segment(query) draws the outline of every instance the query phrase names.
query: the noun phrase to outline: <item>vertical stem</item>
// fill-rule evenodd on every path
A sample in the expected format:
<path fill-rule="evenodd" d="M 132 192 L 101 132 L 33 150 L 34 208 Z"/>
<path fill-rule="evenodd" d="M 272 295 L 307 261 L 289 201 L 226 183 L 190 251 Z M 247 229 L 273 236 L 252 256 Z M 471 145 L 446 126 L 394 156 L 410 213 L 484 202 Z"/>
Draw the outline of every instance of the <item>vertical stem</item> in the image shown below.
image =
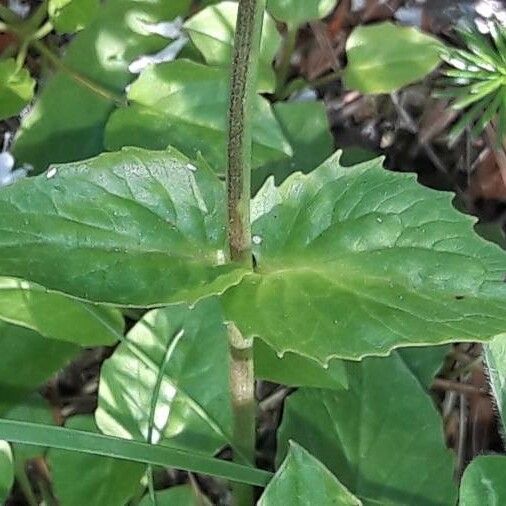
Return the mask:
<path fill-rule="evenodd" d="M 253 111 L 253 103 L 256 93 L 258 58 L 264 11 L 266 0 L 239 0 L 235 39 L 230 92 L 227 181 L 230 259 L 252 269 L 250 210 L 251 186 L 251 166 L 252 138 L 251 127 Z M 255 410 L 253 356 L 253 344 L 251 339 L 245 339 L 232 321 L 228 325 L 230 357 L 230 375 L 231 395 L 234 418 L 234 447 L 238 450 L 234 456 L 235 461 L 242 460 L 241 456 L 245 456 L 250 463 L 254 464 L 255 438 Z M 242 485 L 234 485 L 233 493 L 236 506 L 250 506 L 253 502 L 253 491 L 251 487 Z"/>
<path fill-rule="evenodd" d="M 298 27 L 293 27 L 289 25 L 284 39 L 278 64 L 277 73 L 277 82 L 276 97 L 281 97 L 285 86 L 287 82 L 289 72 L 291 63 L 291 59 L 296 46 L 298 30 Z"/>
<path fill-rule="evenodd" d="M 239 0 L 236 28 L 230 92 L 227 183 L 228 194 L 229 238 L 231 259 L 252 266 L 250 217 L 251 167 L 251 117 L 253 113 L 253 102 L 256 92 L 258 57 L 263 17 L 266 0 Z"/>
<path fill-rule="evenodd" d="M 234 460 L 239 463 L 244 464 L 244 457 L 249 464 L 254 464 L 256 435 L 255 416 L 256 409 L 254 391 L 253 339 L 245 339 L 234 323 L 229 323 L 228 328 L 230 352 L 230 377 L 232 405 L 234 416 L 233 434 L 234 446 L 241 455 L 234 455 Z M 253 504 L 253 489 L 249 486 L 234 483 L 233 488 L 235 506 L 249 506 Z"/>

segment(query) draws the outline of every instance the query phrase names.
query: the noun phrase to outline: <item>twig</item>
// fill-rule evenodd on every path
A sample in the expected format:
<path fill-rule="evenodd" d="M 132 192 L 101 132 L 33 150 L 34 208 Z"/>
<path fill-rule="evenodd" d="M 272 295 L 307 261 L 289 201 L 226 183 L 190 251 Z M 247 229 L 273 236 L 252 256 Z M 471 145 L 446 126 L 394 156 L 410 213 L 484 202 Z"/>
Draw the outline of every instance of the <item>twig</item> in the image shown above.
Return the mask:
<path fill-rule="evenodd" d="M 481 395 L 485 396 L 489 394 L 485 388 L 479 388 L 473 385 L 452 380 L 441 378 L 436 378 L 433 382 L 431 388 L 436 390 L 449 391 L 454 391 L 466 395 Z"/>

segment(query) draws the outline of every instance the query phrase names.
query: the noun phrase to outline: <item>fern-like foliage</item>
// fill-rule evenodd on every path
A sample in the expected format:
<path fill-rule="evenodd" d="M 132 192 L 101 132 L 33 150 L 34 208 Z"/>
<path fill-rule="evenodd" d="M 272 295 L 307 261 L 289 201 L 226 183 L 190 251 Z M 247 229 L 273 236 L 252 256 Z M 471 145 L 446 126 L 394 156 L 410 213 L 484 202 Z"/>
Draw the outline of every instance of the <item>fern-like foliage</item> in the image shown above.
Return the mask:
<path fill-rule="evenodd" d="M 471 134 L 476 137 L 480 134 L 491 121 L 495 121 L 499 139 L 504 139 L 506 134 L 506 27 L 490 22 L 490 35 L 482 34 L 475 29 L 468 26 L 459 27 L 458 30 L 466 49 L 450 48 L 442 56 L 448 66 L 442 71 L 446 78 L 443 83 L 444 88 L 435 92 L 437 96 L 451 99 L 453 108 L 464 111 L 462 115 L 450 131 L 449 140 L 450 145 L 454 144 L 467 127 L 471 127 Z"/>

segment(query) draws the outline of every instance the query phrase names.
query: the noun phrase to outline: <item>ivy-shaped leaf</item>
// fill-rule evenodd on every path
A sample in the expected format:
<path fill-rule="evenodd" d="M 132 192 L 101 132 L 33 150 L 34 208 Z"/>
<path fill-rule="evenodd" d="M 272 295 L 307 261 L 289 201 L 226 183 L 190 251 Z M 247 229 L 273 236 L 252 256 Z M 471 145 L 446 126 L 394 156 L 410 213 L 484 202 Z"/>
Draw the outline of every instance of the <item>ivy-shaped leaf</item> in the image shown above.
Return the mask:
<path fill-rule="evenodd" d="M 293 29 L 309 21 L 325 17 L 333 10 L 337 3 L 337 0 L 268 0 L 267 8 L 272 15 L 278 20 L 287 23 Z"/>
<path fill-rule="evenodd" d="M 63 63 L 75 72 L 110 91 L 112 95 L 117 94 L 122 95 L 126 85 L 134 78 L 128 69 L 130 63 L 141 55 L 157 52 L 167 44 L 167 39 L 153 33 L 152 26 L 164 21 L 170 21 L 187 11 L 191 0 L 108 0 L 100 4 L 100 13 L 90 25 L 79 33 L 66 48 Z M 30 163 L 39 171 L 46 169 L 49 164 L 79 160 L 104 152 L 103 136 L 105 124 L 115 105 L 114 96 L 106 97 L 77 81 L 64 72 L 59 72 L 48 81 L 30 113 L 24 117 L 14 145 L 14 153 L 18 161 Z"/>
<path fill-rule="evenodd" d="M 62 33 L 73 33 L 81 30 L 87 26 L 94 18 L 99 11 L 100 7 L 100 0 L 49 0 L 48 7 L 48 14 L 56 30 Z"/>
<path fill-rule="evenodd" d="M 216 5 L 210 6 L 200 11 L 189 19 L 184 26 L 192 41 L 202 54 L 207 64 L 226 67 L 230 65 L 231 57 L 234 41 L 235 26 L 237 17 L 237 2 L 225 1 Z M 267 93 L 274 92 L 276 84 L 276 78 L 273 68 L 273 61 L 279 49 L 281 42 L 281 37 L 272 18 L 266 13 L 264 17 L 258 65 L 258 82 L 257 87 L 258 91 Z"/>
<path fill-rule="evenodd" d="M 208 67 L 185 59 L 148 67 L 131 86 L 128 92 L 130 106 L 116 110 L 108 122 L 106 132 L 106 146 L 111 150 L 130 145 L 153 149 L 164 149 L 171 145 L 193 159 L 200 152 L 218 173 L 224 173 L 226 166 L 226 142 L 228 107 L 229 73 L 225 69 Z M 268 102 L 258 95 L 254 104 L 255 112 L 252 118 L 252 135 L 253 139 L 252 154 L 254 167 L 291 155 L 291 148 L 284 136 Z"/>
<path fill-rule="evenodd" d="M 84 503 L 88 506 L 124 506 L 139 488 L 140 481 L 146 469 L 145 465 L 134 462 L 62 450 L 50 449 L 47 456 L 48 464 L 51 470 L 52 482 L 55 493 L 61 504 L 67 506 L 80 506 Z M 67 420 L 66 427 L 69 428 L 94 433 L 98 432 L 92 416 L 77 416 Z"/>
<path fill-rule="evenodd" d="M 285 456 L 289 439 L 299 443 L 331 470 L 347 488 L 367 505 L 384 504 L 404 506 L 426 504 L 441 506 L 455 504 L 456 488 L 453 482 L 453 459 L 451 451 L 445 448 L 441 419 L 425 390 L 398 355 L 394 353 L 390 358 L 369 358 L 357 363 L 347 362 L 350 389 L 338 391 L 302 389 L 291 395 L 285 403 L 283 419 L 278 435 L 279 461 Z"/>
<path fill-rule="evenodd" d="M 51 167 L 46 174 L 24 180 L 0 191 L 0 271 L 17 277 L 28 278 L 44 286 L 94 301 L 139 306 L 182 301 L 192 301 L 209 294 L 218 293 L 241 278 L 242 271 L 226 261 L 227 254 L 225 187 L 204 163 L 193 163 L 175 151 L 152 152 L 131 148 L 121 152 L 106 154 L 84 162 Z"/>
<path fill-rule="evenodd" d="M 347 88 L 357 90 L 363 93 L 391 93 L 410 83 L 420 80 L 434 70 L 440 62 L 440 52 L 444 46 L 441 42 L 413 27 L 402 27 L 389 22 L 356 27 L 347 40 L 346 49 L 348 63 L 344 73 L 344 81 Z"/>
<path fill-rule="evenodd" d="M 264 492 L 258 503 L 258 506 L 276 506 L 287 504 L 294 506 L 304 506 L 312 504 L 320 506 L 361 506 L 362 502 L 351 494 L 324 465 L 303 448 L 294 442 L 290 442 L 287 456 Z"/>
<path fill-rule="evenodd" d="M 253 253 L 256 260 L 255 273 L 246 275 L 239 285 L 230 288 L 222 297 L 227 319 L 235 322 L 244 335 L 260 337 L 279 354 L 294 352 L 326 363 L 332 357 L 359 359 L 367 355 L 380 355 L 400 346 L 440 344 L 456 340 L 467 341 L 486 340 L 506 331 L 506 255 L 497 247 L 478 237 L 472 229 L 473 219 L 459 213 L 451 207 L 451 195 L 427 189 L 417 184 L 413 175 L 385 172 L 379 159 L 350 168 L 341 167 L 337 157 L 333 157 L 310 175 L 294 174 L 277 189 L 269 179 L 252 202 Z"/>
<path fill-rule="evenodd" d="M 14 472 L 12 451 L 10 445 L 4 441 L 0 441 L 0 502 L 4 503 L 8 497 L 13 484 L 14 484 Z"/>
<path fill-rule="evenodd" d="M 97 425 L 105 434 L 213 454 L 221 447 L 230 442 L 232 416 L 229 395 L 229 380 L 227 363 L 228 345 L 226 329 L 220 317 L 220 308 L 217 299 L 210 298 L 198 303 L 193 310 L 181 305 L 154 310 L 145 315 L 128 334 L 126 339 L 103 365 L 100 380 L 98 408 L 96 412 Z"/>
<path fill-rule="evenodd" d="M 498 455 L 490 455 L 488 456 L 479 456 L 474 459 L 466 469 L 462 477 L 460 488 L 459 506 L 498 506 L 506 503 L 506 457 Z"/>
<path fill-rule="evenodd" d="M 30 101 L 33 97 L 35 85 L 35 81 L 26 69 L 18 65 L 14 59 L 10 58 L 0 60 L 0 120 L 17 115 Z"/>

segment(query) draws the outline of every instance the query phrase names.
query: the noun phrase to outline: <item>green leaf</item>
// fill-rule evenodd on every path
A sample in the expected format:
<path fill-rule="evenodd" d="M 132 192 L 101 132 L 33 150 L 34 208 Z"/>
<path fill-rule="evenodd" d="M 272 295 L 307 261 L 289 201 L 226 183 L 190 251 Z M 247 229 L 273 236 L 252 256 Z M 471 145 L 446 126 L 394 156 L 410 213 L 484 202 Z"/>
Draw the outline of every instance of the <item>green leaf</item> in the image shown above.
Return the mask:
<path fill-rule="evenodd" d="M 268 0 L 267 8 L 274 18 L 278 20 L 287 23 L 291 28 L 296 28 L 304 23 L 315 19 L 319 19 L 324 17 L 331 13 L 337 3 L 337 0 Z"/>
<path fill-rule="evenodd" d="M 8 118 L 19 114 L 24 107 L 30 102 L 33 96 L 35 85 L 35 81 L 24 67 L 20 68 L 14 59 L 10 59 L 0 60 L 0 120 Z"/>
<path fill-rule="evenodd" d="M 256 260 L 255 273 L 246 275 L 238 285 L 230 288 L 222 296 L 227 320 L 234 321 L 245 336 L 258 336 L 279 354 L 292 352 L 326 363 L 332 357 L 359 359 L 367 355 L 383 355 L 397 347 L 443 344 L 456 340 L 465 341 L 487 340 L 506 330 L 506 285 L 504 281 L 506 256 L 499 248 L 478 237 L 472 229 L 473 219 L 460 214 L 452 207 L 450 195 L 425 188 L 417 184 L 413 175 L 388 172 L 382 168 L 381 160 L 375 160 L 350 168 L 340 167 L 337 154 L 310 175 L 294 174 L 277 189 L 269 179 L 252 202 L 253 253 Z"/>
<path fill-rule="evenodd" d="M 225 194 L 223 185 L 204 163 L 194 164 L 175 151 L 152 152 L 131 148 L 121 152 L 106 154 L 83 162 L 53 167 L 44 175 L 23 180 L 0 191 L 0 273 L 30 279 L 46 287 L 98 302 L 143 306 L 180 301 L 194 301 L 200 297 L 221 291 L 241 278 L 243 272 L 233 264 L 225 263 L 227 253 Z"/>
<path fill-rule="evenodd" d="M 348 380 L 344 362 L 340 360 L 331 360 L 326 368 L 323 367 L 314 361 L 293 353 L 286 353 L 281 358 L 276 355 L 276 353 L 260 339 L 255 341 L 254 348 L 255 374 L 256 378 L 291 386 L 303 386 L 319 388 L 340 389 L 348 387 Z"/>
<path fill-rule="evenodd" d="M 215 5 L 207 7 L 190 18 L 184 26 L 192 41 L 202 54 L 206 62 L 210 65 L 229 67 L 234 41 L 235 26 L 237 17 L 237 2 L 225 1 Z M 281 42 L 281 37 L 272 18 L 266 12 L 264 19 L 258 65 L 258 79 L 257 88 L 259 92 L 274 92 L 276 84 L 276 78 L 273 68 L 273 61 L 279 49 Z"/>
<path fill-rule="evenodd" d="M 440 52 L 444 46 L 436 39 L 419 31 L 413 27 L 402 27 L 389 22 L 356 27 L 347 40 L 346 47 L 348 62 L 344 75 L 344 81 L 347 88 L 357 90 L 363 93 L 390 93 L 421 79 L 434 70 L 440 62 Z"/>
<path fill-rule="evenodd" d="M 9 444 L 4 441 L 0 441 L 0 502 L 3 504 L 8 497 L 14 481 L 14 473 L 12 452 Z"/>
<path fill-rule="evenodd" d="M 13 421 L 0 419 L 0 437 L 11 442 L 69 450 L 92 455 L 98 455 L 166 467 L 171 467 L 191 472 L 213 476 L 252 485 L 265 486 L 273 475 L 266 471 L 172 448 L 133 441 L 60 427 L 54 427 L 26 422 Z"/>
<path fill-rule="evenodd" d="M 49 403 L 37 392 L 24 399 L 3 415 L 5 419 L 21 421 L 31 421 L 29 422 L 49 425 L 55 422 Z M 21 444 L 14 444 L 13 449 L 14 459 L 18 462 L 24 463 L 29 460 L 42 456 L 46 449 L 40 447 Z"/>
<path fill-rule="evenodd" d="M 88 506 L 123 506 L 135 493 L 139 487 L 139 483 L 146 469 L 146 465 L 100 456 L 96 456 L 56 449 L 52 449 L 48 452 L 47 459 L 51 471 L 52 481 L 54 491 L 61 504 L 67 506 L 82 506 L 84 502 Z M 94 433 L 99 433 L 91 416 L 77 416 L 67 420 L 66 427 L 71 429 Z"/>
<path fill-rule="evenodd" d="M 350 390 L 337 391 L 302 389 L 291 395 L 285 403 L 283 419 L 278 435 L 279 461 L 286 453 L 289 440 L 293 439 L 309 451 L 333 472 L 346 487 L 367 505 L 387 504 L 391 505 L 424 504 L 447 506 L 456 502 L 456 488 L 453 482 L 453 459 L 451 451 L 445 448 L 440 417 L 425 390 L 395 352 L 390 358 L 369 358 L 357 363 L 347 363 Z"/>
<path fill-rule="evenodd" d="M 495 456 L 479 456 L 473 459 L 466 469 L 461 480 L 459 506 L 498 506 L 506 503 L 506 457 L 497 455 Z"/>
<path fill-rule="evenodd" d="M 59 293 L 49 291 L 38 285 L 18 279 L 0 277 L 0 320 L 34 330 L 44 337 L 74 343 L 84 347 L 115 344 L 122 337 L 124 322 L 121 313 L 117 310 L 84 302 Z"/>
<path fill-rule="evenodd" d="M 156 501 L 156 506 L 209 506 L 212 504 L 191 485 L 181 485 L 172 487 L 166 490 L 160 491 L 155 493 Z M 152 506 L 153 504 L 149 496 L 145 496 L 138 506 Z"/>
<path fill-rule="evenodd" d="M 187 11 L 190 0 L 108 0 L 100 5 L 100 14 L 89 26 L 78 34 L 66 48 L 63 62 L 71 69 L 114 93 L 122 95 L 126 85 L 133 79 L 128 69 L 129 64 L 141 55 L 157 52 L 167 44 L 167 40 L 150 32 L 150 26 L 163 21 L 169 21 Z M 80 160 L 104 152 L 103 136 L 105 124 L 115 104 L 113 97 L 105 98 L 79 83 L 64 72 L 58 72 L 45 86 L 33 109 L 23 120 L 14 145 L 14 154 L 19 162 L 29 162 L 39 171 L 44 170 L 49 164 Z"/>
<path fill-rule="evenodd" d="M 502 335 L 495 338 L 484 347 L 484 354 L 489 374 L 490 386 L 500 418 L 503 430 L 506 431 L 506 336 Z"/>
<path fill-rule="evenodd" d="M 87 26 L 95 17 L 98 13 L 100 8 L 100 0 L 49 0 L 48 9 L 48 14 L 56 30 L 61 33 L 73 33 L 81 30 Z"/>
<path fill-rule="evenodd" d="M 118 110 L 111 116 L 106 129 L 106 145 L 111 151 L 127 145 L 133 145 L 153 149 L 164 149 L 170 144 L 193 159 L 200 152 L 218 173 L 224 173 L 226 165 L 226 134 L 227 130 L 229 75 L 225 69 L 209 67 L 188 60 L 178 60 L 173 62 L 148 67 L 132 85 L 128 92 L 129 106 Z M 253 153 L 252 166 L 256 167 L 271 161 L 291 155 L 291 149 L 282 132 L 269 104 L 264 98 L 257 96 L 254 107 L 255 113 L 252 119 Z"/>
<path fill-rule="evenodd" d="M 100 380 L 98 408 L 96 412 L 97 426 L 106 434 L 210 454 L 214 453 L 231 440 L 232 418 L 229 398 L 228 345 L 226 330 L 221 318 L 219 304 L 216 299 L 210 298 L 199 303 L 192 309 L 182 306 L 170 306 L 149 312 L 128 334 L 126 339 L 103 365 Z"/>
<path fill-rule="evenodd" d="M 447 345 L 441 346 L 430 346 L 407 348 L 400 349 L 396 352 L 405 363 L 411 372 L 420 382 L 425 389 L 429 390 L 437 373 L 441 370 L 445 357 L 450 352 L 451 347 Z"/>
<path fill-rule="evenodd" d="M 0 322 L 0 353 L 2 357 L 2 365 L 0 369 L 0 415 L 8 410 L 24 401 L 26 397 L 79 353 L 80 348 L 72 344 L 44 338 L 34 331 L 21 327 Z"/>
<path fill-rule="evenodd" d="M 276 184 L 279 184 L 295 171 L 310 172 L 316 168 L 328 158 L 333 152 L 333 142 L 324 102 L 279 102 L 273 105 L 274 113 L 280 125 L 284 135 L 293 149 L 293 155 L 289 158 L 269 163 L 259 168 L 252 173 L 252 184 L 255 194 L 269 176 L 273 174 Z"/>
<path fill-rule="evenodd" d="M 305 506 L 311 504 L 322 506 L 361 506 L 362 502 L 352 495 L 332 474 L 324 465 L 303 448 L 294 442 L 290 442 L 287 456 L 264 492 L 258 503 L 258 506 L 278 506 L 284 504 L 289 504 L 293 506 Z"/>

